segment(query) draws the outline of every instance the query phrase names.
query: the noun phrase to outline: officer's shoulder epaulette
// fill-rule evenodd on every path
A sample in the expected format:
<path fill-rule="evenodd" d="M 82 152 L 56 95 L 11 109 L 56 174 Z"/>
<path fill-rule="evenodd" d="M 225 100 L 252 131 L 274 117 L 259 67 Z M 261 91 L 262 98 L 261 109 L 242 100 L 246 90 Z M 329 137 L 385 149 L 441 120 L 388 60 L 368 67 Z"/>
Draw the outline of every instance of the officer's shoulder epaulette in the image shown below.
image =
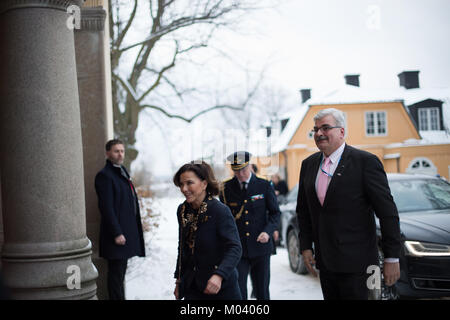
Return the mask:
<path fill-rule="evenodd" d="M 259 178 L 267 181 L 271 181 L 269 179 L 264 176 L 259 175 L 255 175 Z"/>
<path fill-rule="evenodd" d="M 222 181 L 222 184 L 224 184 L 233 179 L 233 177 L 230 177 Z"/>

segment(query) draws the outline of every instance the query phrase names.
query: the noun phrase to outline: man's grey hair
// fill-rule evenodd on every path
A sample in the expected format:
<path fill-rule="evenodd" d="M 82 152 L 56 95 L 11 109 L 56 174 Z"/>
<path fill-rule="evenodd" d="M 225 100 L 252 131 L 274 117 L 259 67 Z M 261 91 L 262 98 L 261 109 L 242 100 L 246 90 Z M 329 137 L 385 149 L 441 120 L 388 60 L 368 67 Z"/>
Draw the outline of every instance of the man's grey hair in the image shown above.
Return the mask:
<path fill-rule="evenodd" d="M 313 118 L 314 122 L 318 121 L 326 116 L 330 115 L 335 119 L 336 125 L 345 129 L 345 113 L 340 110 L 333 108 L 327 108 L 329 109 L 324 109 L 319 111 Z"/>

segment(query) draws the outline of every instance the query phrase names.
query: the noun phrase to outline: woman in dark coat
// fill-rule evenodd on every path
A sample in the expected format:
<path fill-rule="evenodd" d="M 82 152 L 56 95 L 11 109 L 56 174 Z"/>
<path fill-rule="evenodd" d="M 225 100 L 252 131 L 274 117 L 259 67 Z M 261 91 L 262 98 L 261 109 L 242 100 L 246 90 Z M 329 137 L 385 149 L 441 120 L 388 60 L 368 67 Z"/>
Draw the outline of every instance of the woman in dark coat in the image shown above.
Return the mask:
<path fill-rule="evenodd" d="M 238 231 L 233 217 L 229 208 L 213 197 L 219 194 L 219 186 L 214 177 L 213 171 L 209 165 L 202 161 L 189 163 L 182 166 L 175 175 L 173 181 L 187 199 L 179 206 L 177 212 L 179 227 L 179 240 L 177 266 L 175 271 L 176 285 L 174 293 L 176 299 L 197 300 L 223 299 L 228 300 L 241 299 L 238 281 L 238 276 L 236 267 L 241 257 L 242 249 Z"/>

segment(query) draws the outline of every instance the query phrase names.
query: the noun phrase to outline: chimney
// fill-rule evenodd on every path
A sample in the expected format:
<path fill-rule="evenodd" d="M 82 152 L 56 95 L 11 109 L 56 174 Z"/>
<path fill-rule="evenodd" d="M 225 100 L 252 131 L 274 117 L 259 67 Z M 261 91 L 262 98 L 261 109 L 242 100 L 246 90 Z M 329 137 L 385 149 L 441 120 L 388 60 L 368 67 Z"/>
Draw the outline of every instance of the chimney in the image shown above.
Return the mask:
<path fill-rule="evenodd" d="M 301 96 L 302 104 L 304 103 L 311 98 L 311 89 L 302 89 L 300 90 Z"/>
<path fill-rule="evenodd" d="M 289 120 L 289 118 L 285 119 L 282 119 L 281 122 L 281 131 L 283 131 L 287 124 Z"/>
<path fill-rule="evenodd" d="M 355 74 L 353 75 L 345 75 L 344 77 L 347 85 L 350 85 L 358 87 L 360 86 L 359 81 L 359 74 Z"/>
<path fill-rule="evenodd" d="M 418 75 L 420 71 L 403 71 L 402 73 L 398 74 L 398 75 L 400 82 L 400 86 L 405 87 L 403 88 L 410 89 L 419 88 L 419 77 Z"/>
<path fill-rule="evenodd" d="M 268 138 L 270 137 L 272 132 L 272 128 L 271 126 L 267 126 L 266 129 L 266 137 Z"/>

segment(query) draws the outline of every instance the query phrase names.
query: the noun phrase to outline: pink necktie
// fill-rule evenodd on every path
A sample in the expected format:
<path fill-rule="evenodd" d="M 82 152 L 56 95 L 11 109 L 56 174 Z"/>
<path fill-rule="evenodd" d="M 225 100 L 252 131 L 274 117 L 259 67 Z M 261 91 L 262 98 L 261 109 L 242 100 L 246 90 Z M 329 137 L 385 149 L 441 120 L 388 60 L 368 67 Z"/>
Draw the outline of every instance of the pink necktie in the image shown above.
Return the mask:
<path fill-rule="evenodd" d="M 318 198 L 322 206 L 324 201 L 328 185 L 328 175 L 326 174 L 321 170 L 320 171 L 318 180 L 317 191 Z M 325 158 L 324 161 L 322 168 L 324 171 L 329 172 L 331 164 L 330 158 Z"/>

